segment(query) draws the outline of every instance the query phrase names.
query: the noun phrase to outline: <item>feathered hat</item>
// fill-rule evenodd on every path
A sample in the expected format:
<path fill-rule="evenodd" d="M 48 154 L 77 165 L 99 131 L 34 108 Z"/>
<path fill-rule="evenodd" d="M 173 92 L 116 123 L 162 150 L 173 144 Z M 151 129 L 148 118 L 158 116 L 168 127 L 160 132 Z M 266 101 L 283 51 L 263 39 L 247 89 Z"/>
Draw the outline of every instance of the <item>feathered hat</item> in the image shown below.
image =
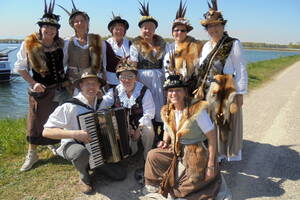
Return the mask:
<path fill-rule="evenodd" d="M 180 74 L 175 74 L 173 75 L 169 75 L 164 83 L 163 88 L 166 90 L 170 88 L 177 88 L 184 87 L 188 87 L 188 85 L 183 79 L 182 75 Z"/>
<path fill-rule="evenodd" d="M 127 71 L 131 71 L 136 74 L 138 73 L 137 69 L 137 65 L 136 63 L 131 61 L 127 58 L 122 58 L 119 62 L 116 68 L 116 74 L 118 78 L 121 73 L 122 72 Z"/>
<path fill-rule="evenodd" d="M 125 30 L 128 30 L 129 26 L 129 23 L 124 19 L 123 19 L 119 16 L 115 16 L 114 13 L 112 13 L 113 17 L 109 23 L 107 28 L 108 28 L 109 31 L 112 32 L 111 28 L 112 28 L 114 24 L 119 23 L 123 24 L 125 26 Z"/>
<path fill-rule="evenodd" d="M 210 24 L 220 24 L 218 23 L 225 25 L 227 21 L 226 19 L 225 21 L 220 11 L 218 11 L 217 0 L 211 0 L 211 4 L 208 2 L 209 11 L 204 14 L 204 20 L 201 20 L 200 22 L 202 26 L 206 27 Z"/>
<path fill-rule="evenodd" d="M 56 15 L 53 13 L 55 4 L 55 0 L 50 0 L 49 8 L 46 1 L 47 0 L 44 0 L 45 5 L 44 6 L 44 14 L 41 19 L 37 23 L 40 27 L 44 25 L 51 25 L 57 27 L 58 30 L 60 28 L 60 24 L 58 22 L 60 19 L 61 18 L 57 15 Z"/>
<path fill-rule="evenodd" d="M 80 78 L 75 81 L 74 84 L 75 86 L 79 88 L 79 84 L 83 79 L 92 78 L 97 78 L 98 81 L 101 85 L 102 86 L 106 85 L 106 81 L 99 77 L 97 74 L 96 70 L 90 67 L 83 70 L 83 71 Z"/>
<path fill-rule="evenodd" d="M 190 23 L 189 20 L 185 19 L 186 7 L 186 2 L 183 6 L 182 1 L 182 0 L 180 2 L 180 3 L 179 7 L 176 13 L 176 17 L 173 23 L 172 30 L 174 29 L 176 25 L 182 25 L 186 26 L 187 30 L 187 32 L 189 32 L 194 29 L 193 28 Z"/>
<path fill-rule="evenodd" d="M 70 0 L 72 1 L 72 5 L 73 7 L 71 12 L 70 12 L 62 6 L 60 5 L 57 6 L 61 7 L 69 16 L 69 24 L 72 28 L 73 26 L 73 20 L 75 16 L 79 15 L 83 15 L 89 23 L 89 21 L 90 19 L 87 13 L 79 10 L 77 9 L 73 1 L 74 0 Z"/>
<path fill-rule="evenodd" d="M 141 8 L 139 10 L 142 17 L 141 18 L 138 24 L 138 25 L 141 29 L 142 24 L 145 22 L 151 22 L 155 24 L 156 28 L 158 27 L 158 23 L 156 19 L 153 18 L 155 17 L 150 16 L 149 9 L 149 1 L 146 5 L 144 1 L 143 5 L 139 0 L 139 2 L 141 6 Z"/>

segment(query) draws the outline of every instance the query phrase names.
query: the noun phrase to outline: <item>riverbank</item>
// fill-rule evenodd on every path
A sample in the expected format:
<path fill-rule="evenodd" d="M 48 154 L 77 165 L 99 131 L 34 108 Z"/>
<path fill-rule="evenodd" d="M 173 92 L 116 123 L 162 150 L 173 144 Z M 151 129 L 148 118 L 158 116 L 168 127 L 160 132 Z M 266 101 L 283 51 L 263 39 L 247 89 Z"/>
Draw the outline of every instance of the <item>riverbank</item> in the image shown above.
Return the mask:
<path fill-rule="evenodd" d="M 285 51 L 296 52 L 300 52 L 300 49 L 294 48 L 266 48 L 250 47 L 244 47 L 244 49 L 249 50 L 257 50 L 272 51 Z"/>
<path fill-rule="evenodd" d="M 78 180 L 78 176 L 72 165 L 68 162 L 61 158 L 53 156 L 47 148 L 39 148 L 38 152 L 40 160 L 34 167 L 33 169 L 25 173 L 19 172 L 19 169 L 23 163 L 27 148 L 27 144 L 25 140 L 26 126 L 26 120 L 22 118 L 23 119 L 6 119 L 0 120 L 0 199 L 13 200 L 17 200 L 22 199 L 26 200 L 51 199 L 73 199 L 79 194 L 76 188 Z M 279 72 L 300 60 L 300 55 L 296 55 L 267 61 L 263 61 L 249 64 L 249 85 L 250 91 L 271 80 Z M 117 190 L 118 188 L 113 188 Z"/>

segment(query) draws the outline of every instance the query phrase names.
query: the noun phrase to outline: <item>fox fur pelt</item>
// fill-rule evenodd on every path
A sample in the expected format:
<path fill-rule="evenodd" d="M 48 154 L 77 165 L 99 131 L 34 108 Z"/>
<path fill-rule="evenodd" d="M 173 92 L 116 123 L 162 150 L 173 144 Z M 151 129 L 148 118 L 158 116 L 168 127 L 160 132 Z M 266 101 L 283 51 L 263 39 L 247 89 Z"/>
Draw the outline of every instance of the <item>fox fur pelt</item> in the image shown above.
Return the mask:
<path fill-rule="evenodd" d="M 47 73 L 49 70 L 46 63 L 46 54 L 45 56 L 44 48 L 39 37 L 39 34 L 37 33 L 33 33 L 25 38 L 24 43 L 25 49 L 27 54 L 29 65 L 29 67 L 33 69 L 38 73 L 42 74 L 42 75 Z M 59 48 L 63 48 L 64 44 L 64 43 L 63 39 L 60 38 L 56 41 L 55 42 L 54 47 Z"/>
<path fill-rule="evenodd" d="M 215 75 L 214 80 L 211 84 L 208 92 L 206 96 L 206 99 L 208 103 L 208 111 L 213 120 L 222 128 L 230 129 L 230 115 L 236 112 L 237 110 L 237 106 L 235 102 L 236 90 L 235 91 L 234 81 L 232 75 Z M 226 135 L 222 135 L 221 137 L 222 141 L 226 141 L 227 139 Z"/>
<path fill-rule="evenodd" d="M 188 81 L 191 77 L 192 75 L 195 71 L 196 66 L 198 65 L 199 61 L 198 59 L 201 53 L 203 45 L 200 41 L 188 35 L 184 42 L 182 42 L 178 43 L 176 48 L 175 55 L 175 68 L 170 66 L 170 71 L 174 71 L 176 75 L 177 73 L 182 74 L 185 81 Z"/>
<path fill-rule="evenodd" d="M 184 109 L 182 117 L 179 123 L 178 130 L 176 129 L 174 108 L 174 104 L 169 104 L 163 106 L 161 112 L 162 119 L 165 124 L 173 133 L 168 134 L 173 134 L 176 139 L 174 142 L 174 149 L 177 156 L 182 155 L 181 151 L 182 147 L 180 143 L 181 137 L 190 132 L 188 125 L 194 121 L 201 111 L 207 107 L 207 102 L 203 101 L 196 100 L 192 100 L 191 105 L 187 108 Z M 190 180 L 194 182 L 198 181 L 198 180 L 203 178 L 208 159 L 207 151 L 202 145 L 196 144 L 190 144 L 188 145 L 184 145 L 183 150 L 183 160 Z"/>
<path fill-rule="evenodd" d="M 101 36 L 97 34 L 88 34 L 88 47 L 90 55 L 91 60 L 90 67 L 92 67 L 98 72 L 103 70 L 100 68 L 101 64 L 101 59 L 102 47 L 102 43 Z"/>
<path fill-rule="evenodd" d="M 164 58 L 163 57 L 165 53 L 166 42 L 163 39 L 163 38 L 158 35 L 154 35 L 153 38 L 153 46 L 150 46 L 148 42 L 147 42 L 140 36 L 136 37 L 133 41 L 133 45 L 137 48 L 138 52 L 147 60 L 153 62 L 151 63 L 155 63 L 159 60 Z M 156 50 L 156 53 L 154 57 L 153 52 L 153 51 Z"/>

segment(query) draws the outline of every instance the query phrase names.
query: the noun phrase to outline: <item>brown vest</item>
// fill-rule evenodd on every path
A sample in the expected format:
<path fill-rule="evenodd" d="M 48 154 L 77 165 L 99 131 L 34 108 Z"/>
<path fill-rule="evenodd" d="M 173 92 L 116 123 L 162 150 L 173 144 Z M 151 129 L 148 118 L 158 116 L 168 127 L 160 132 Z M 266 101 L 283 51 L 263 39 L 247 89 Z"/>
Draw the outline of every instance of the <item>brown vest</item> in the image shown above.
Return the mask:
<path fill-rule="evenodd" d="M 70 40 L 70 42 L 68 48 L 68 66 L 81 68 L 85 68 L 89 67 L 90 63 L 90 56 L 89 49 L 83 49 L 79 47 L 74 44 L 74 39 L 73 36 Z"/>

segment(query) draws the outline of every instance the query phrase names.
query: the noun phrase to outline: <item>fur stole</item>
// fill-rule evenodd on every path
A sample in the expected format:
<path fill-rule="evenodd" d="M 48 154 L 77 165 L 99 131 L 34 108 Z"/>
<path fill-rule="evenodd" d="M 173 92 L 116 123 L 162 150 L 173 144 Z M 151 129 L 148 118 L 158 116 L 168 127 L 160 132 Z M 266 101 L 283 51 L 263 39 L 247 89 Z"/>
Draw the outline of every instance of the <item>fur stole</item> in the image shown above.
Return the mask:
<path fill-rule="evenodd" d="M 175 151 L 179 156 L 180 154 L 180 142 L 179 144 L 180 139 L 183 135 L 187 134 L 191 131 L 190 130 L 186 128 L 189 124 L 193 122 L 200 112 L 207 107 L 207 102 L 194 99 L 193 98 L 190 104 L 191 104 L 184 109 L 182 117 L 179 123 L 178 130 L 176 129 L 175 114 L 175 109 L 173 104 L 168 104 L 163 106 L 161 110 L 161 116 L 164 123 L 172 132 L 173 135 L 176 136 L 176 140 L 174 141 L 174 145 Z"/>
<path fill-rule="evenodd" d="M 166 42 L 163 39 L 163 38 L 158 35 L 154 35 L 153 38 L 153 46 L 151 47 L 148 42 L 147 42 L 140 36 L 136 37 L 133 41 L 133 44 L 137 49 L 141 56 L 147 60 L 153 62 L 151 63 L 156 63 L 158 59 L 159 60 L 164 58 L 163 57 L 165 53 Z M 154 57 L 153 55 L 153 52 L 155 49 L 157 53 Z"/>
<path fill-rule="evenodd" d="M 177 46 L 175 53 L 175 67 L 174 71 L 183 75 L 185 81 L 189 80 L 194 72 L 195 72 L 195 69 L 199 62 L 198 59 L 201 53 L 203 45 L 200 41 L 188 35 L 184 42 L 178 43 Z"/>
<path fill-rule="evenodd" d="M 206 98 L 206 99 L 208 103 L 208 111 L 214 122 L 223 130 L 221 136 L 221 140 L 224 142 L 228 141 L 227 140 L 227 135 L 224 135 L 231 129 L 230 124 L 230 116 L 237 111 L 237 106 L 235 101 L 236 92 L 232 75 L 215 75 L 214 80 L 211 84 L 207 93 Z"/>
<path fill-rule="evenodd" d="M 182 117 L 179 124 L 178 131 L 176 129 L 174 107 L 171 103 L 170 105 L 164 105 L 161 112 L 162 119 L 166 126 L 173 131 L 174 137 L 176 136 L 174 143 L 174 150 L 177 156 L 182 155 L 181 151 L 183 148 L 183 161 L 190 181 L 195 183 L 203 179 L 205 174 L 205 169 L 207 165 L 208 157 L 207 151 L 205 147 L 201 144 L 190 144 L 182 146 L 179 141 L 182 136 L 189 133 L 191 131 L 187 128 L 190 122 L 191 124 L 204 108 L 206 108 L 207 104 L 205 101 L 201 101 L 193 99 L 191 105 L 184 109 Z"/>
<path fill-rule="evenodd" d="M 34 69 L 36 72 L 42 74 L 46 74 L 49 70 L 46 63 L 46 56 L 44 50 L 44 48 L 39 37 L 39 35 L 38 33 L 34 33 L 26 37 L 24 41 L 25 49 L 27 53 L 28 60 L 30 68 Z M 59 40 L 55 41 L 54 47 L 59 48 L 63 48 L 64 44 L 64 43 L 63 39 L 59 38 Z"/>
<path fill-rule="evenodd" d="M 91 60 L 90 65 L 90 67 L 94 68 L 97 72 L 102 71 L 101 67 L 100 69 L 101 63 L 101 59 L 102 47 L 102 43 L 101 36 L 97 34 L 88 34 L 88 47 L 90 55 Z"/>

